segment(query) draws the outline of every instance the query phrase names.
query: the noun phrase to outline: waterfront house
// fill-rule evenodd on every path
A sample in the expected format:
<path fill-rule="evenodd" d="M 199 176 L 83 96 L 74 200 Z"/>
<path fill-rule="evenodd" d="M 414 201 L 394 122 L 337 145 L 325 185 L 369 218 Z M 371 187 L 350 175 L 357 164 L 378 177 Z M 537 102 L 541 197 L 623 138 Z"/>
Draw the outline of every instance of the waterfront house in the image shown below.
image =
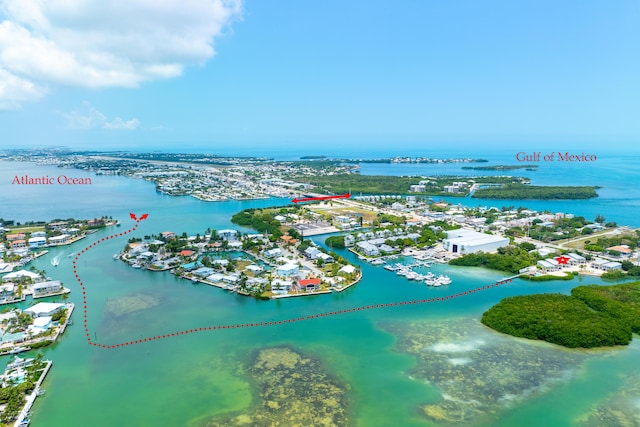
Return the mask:
<path fill-rule="evenodd" d="M 529 267 L 525 267 L 519 270 L 519 273 L 522 274 L 535 275 L 537 272 L 537 267 L 535 266 L 527 266 Z"/>
<path fill-rule="evenodd" d="M 375 256 L 379 255 L 379 251 L 377 247 L 374 245 L 368 242 L 357 242 L 356 246 L 359 252 L 360 252 L 367 256 Z"/>
<path fill-rule="evenodd" d="M 46 238 L 44 237 L 32 237 L 28 239 L 28 243 L 30 248 L 36 248 L 44 246 L 46 243 Z"/>
<path fill-rule="evenodd" d="M 217 231 L 217 235 L 222 239 L 228 241 L 233 241 L 237 240 L 238 234 L 237 230 L 227 229 L 223 230 L 221 230 Z"/>
<path fill-rule="evenodd" d="M 7 274 L 2 277 L 3 281 L 10 281 L 16 279 L 25 278 L 23 277 L 29 278 L 33 280 L 37 279 L 41 277 L 39 274 L 25 270 L 18 270 L 18 271 Z"/>
<path fill-rule="evenodd" d="M 195 262 L 187 263 L 180 266 L 182 269 L 188 272 L 192 271 L 201 266 L 201 263 L 197 261 Z"/>
<path fill-rule="evenodd" d="M 383 253 L 389 253 L 394 252 L 394 248 L 384 243 L 379 246 L 378 247 L 379 251 Z"/>
<path fill-rule="evenodd" d="M 591 264 L 592 268 L 593 268 L 605 271 L 618 270 L 622 268 L 622 264 L 619 262 L 614 262 L 604 259 L 597 259 L 593 261 L 592 262 Z"/>
<path fill-rule="evenodd" d="M 33 335 L 37 335 L 41 333 L 45 332 L 50 329 L 53 325 L 52 318 L 51 316 L 42 316 L 34 319 L 33 324 L 28 326 L 27 331 Z"/>
<path fill-rule="evenodd" d="M 341 268 L 340 268 L 338 272 L 340 273 L 351 274 L 355 272 L 356 270 L 356 268 L 352 265 L 346 265 Z"/>
<path fill-rule="evenodd" d="M 541 260 L 537 262 L 537 264 L 541 269 L 543 272 L 547 272 L 556 271 L 559 269 L 558 262 L 554 259 L 550 258 L 550 259 Z"/>
<path fill-rule="evenodd" d="M 9 273 L 13 270 L 13 266 L 11 264 L 7 263 L 0 262 L 0 274 L 4 274 Z"/>
<path fill-rule="evenodd" d="M 62 285 L 60 281 L 48 281 L 44 282 L 37 283 L 33 285 L 33 297 L 38 298 L 53 294 L 61 292 L 63 289 Z"/>
<path fill-rule="evenodd" d="M 298 281 L 298 285 L 300 289 L 308 292 L 315 291 L 320 289 L 321 281 L 319 278 L 313 278 L 309 279 L 302 279 Z"/>
<path fill-rule="evenodd" d="M 293 289 L 293 282 L 289 280 L 276 279 L 271 281 L 271 290 L 274 291 L 285 291 L 285 293 Z"/>
<path fill-rule="evenodd" d="M 231 273 L 227 275 L 225 275 L 222 277 L 222 281 L 229 283 L 235 283 L 239 281 L 240 279 L 240 275 L 237 273 Z"/>
<path fill-rule="evenodd" d="M 166 231 L 165 232 L 161 232 L 160 235 L 166 240 L 170 240 L 176 237 L 174 232 Z"/>
<path fill-rule="evenodd" d="M 61 310 L 65 308 L 65 304 L 56 303 L 42 302 L 37 304 L 23 311 L 28 314 L 34 318 L 46 316 L 51 316 Z"/>
<path fill-rule="evenodd" d="M 0 302 L 4 302 L 8 299 L 12 298 L 14 294 L 15 290 L 15 284 L 13 283 L 6 283 L 0 286 Z"/>
<path fill-rule="evenodd" d="M 355 241 L 355 238 L 351 235 L 347 235 L 345 236 L 344 237 L 344 242 L 346 247 L 350 247 L 354 245 Z"/>
<path fill-rule="evenodd" d="M 214 273 L 206 278 L 206 280 L 211 281 L 209 282 L 217 283 L 223 280 L 224 275 L 219 273 Z"/>
<path fill-rule="evenodd" d="M 65 234 L 61 234 L 63 235 L 55 236 L 49 238 L 49 243 L 53 245 L 57 245 L 64 244 L 66 243 L 69 237 L 69 235 Z"/>
<path fill-rule="evenodd" d="M 215 273 L 215 270 L 211 268 L 207 267 L 201 267 L 191 272 L 195 275 L 202 278 L 209 276 L 210 276 Z"/>

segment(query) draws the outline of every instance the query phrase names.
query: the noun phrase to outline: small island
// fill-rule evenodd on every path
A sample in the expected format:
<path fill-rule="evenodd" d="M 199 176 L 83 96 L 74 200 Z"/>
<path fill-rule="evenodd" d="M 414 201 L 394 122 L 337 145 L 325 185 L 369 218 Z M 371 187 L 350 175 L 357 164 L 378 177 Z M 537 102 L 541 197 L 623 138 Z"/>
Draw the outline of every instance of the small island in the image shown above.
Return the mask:
<path fill-rule="evenodd" d="M 509 199 L 520 200 L 524 199 L 547 200 L 562 200 L 585 199 L 598 197 L 597 189 L 601 187 L 595 186 L 535 186 L 518 183 L 510 183 L 499 187 L 481 188 L 474 192 L 472 197 L 476 198 L 495 199 Z"/>
<path fill-rule="evenodd" d="M 517 337 L 540 340 L 571 348 L 591 348 L 627 345 L 631 342 L 632 334 L 640 332 L 640 281 L 613 286 L 601 286 L 597 285 L 581 286 L 573 289 L 570 296 L 558 294 L 539 294 L 509 297 L 504 299 L 484 313 L 481 320 L 483 324 L 497 331 Z"/>
<path fill-rule="evenodd" d="M 464 166 L 460 169 L 467 170 L 472 170 L 493 171 L 507 171 L 520 169 L 524 169 L 528 171 L 534 171 L 538 169 L 538 165 L 534 165 L 528 164 L 530 165 L 504 165 L 482 166 Z"/>

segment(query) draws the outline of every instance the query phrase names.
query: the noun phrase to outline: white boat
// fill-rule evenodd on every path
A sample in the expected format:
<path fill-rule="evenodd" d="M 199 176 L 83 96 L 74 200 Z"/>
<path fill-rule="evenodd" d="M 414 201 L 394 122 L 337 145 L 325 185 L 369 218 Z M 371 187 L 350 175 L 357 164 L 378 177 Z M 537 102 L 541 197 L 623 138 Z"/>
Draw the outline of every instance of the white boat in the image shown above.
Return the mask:
<path fill-rule="evenodd" d="M 20 357 L 16 355 L 15 357 L 14 355 L 14 361 L 7 364 L 7 370 L 12 369 L 23 367 L 28 365 L 32 363 L 34 359 L 32 358 L 25 359 Z"/>
<path fill-rule="evenodd" d="M 452 279 L 451 281 L 450 277 L 441 275 L 441 276 L 438 277 L 438 281 L 443 285 L 448 285 L 452 283 Z"/>
<path fill-rule="evenodd" d="M 8 352 L 10 354 L 17 354 L 22 352 L 27 351 L 31 349 L 30 347 L 26 347 L 19 346 L 15 347 Z"/>
<path fill-rule="evenodd" d="M 433 275 L 431 276 L 433 277 L 428 277 L 425 281 L 425 282 L 428 286 L 432 286 L 437 287 L 444 285 L 448 285 L 452 283 L 452 281 L 448 276 L 442 275 L 437 276 Z"/>

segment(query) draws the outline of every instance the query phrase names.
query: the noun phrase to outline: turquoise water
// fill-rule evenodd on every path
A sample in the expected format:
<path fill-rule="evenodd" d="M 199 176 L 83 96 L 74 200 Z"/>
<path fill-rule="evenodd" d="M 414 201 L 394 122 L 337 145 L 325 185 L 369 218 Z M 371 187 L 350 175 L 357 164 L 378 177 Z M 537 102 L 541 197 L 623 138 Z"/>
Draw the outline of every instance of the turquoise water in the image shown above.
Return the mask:
<path fill-rule="evenodd" d="M 442 385 L 414 376 L 420 360 L 397 347 L 403 336 L 393 333 L 388 324 L 417 324 L 428 334 L 455 323 L 484 343 L 494 340 L 499 335 L 476 328 L 482 312 L 505 296 L 541 292 L 567 292 L 578 284 L 599 283 L 589 278 L 580 281 L 532 284 L 517 280 L 511 284 L 446 303 L 377 309 L 274 327 L 205 332 L 114 350 L 101 350 L 87 346 L 81 324 L 81 310 L 73 314 L 74 321 L 58 344 L 42 351 L 55 363 L 43 387 L 48 391 L 34 404 L 32 422 L 34 426 L 90 425 L 95 426 L 197 426 L 204 420 L 243 412 L 258 404 L 251 377 L 239 370 L 259 348 L 287 345 L 321 360 L 326 369 L 348 386 L 352 424 L 364 426 L 418 426 L 441 425 L 421 415 L 421 406 L 442 400 Z M 168 273 L 141 272 L 111 258 L 127 243 L 123 239 L 106 242 L 82 255 L 77 266 L 88 293 L 88 319 L 94 340 L 108 344 L 204 326 L 278 320 L 365 305 L 445 296 L 497 281 L 505 275 L 480 269 L 434 266 L 433 271 L 450 275 L 454 283 L 446 289 L 435 289 L 409 282 L 381 268 L 363 264 L 364 280 L 344 293 L 274 301 L 258 301 L 178 279 Z M 136 237 L 168 230 L 195 234 L 208 228 L 230 228 L 229 216 L 246 207 L 284 204 L 286 199 L 217 203 L 204 203 L 188 197 L 173 198 L 156 193 L 151 183 L 117 177 L 97 177 L 91 188 L 45 190 L 41 188 L 16 189 L 7 183 L 17 164 L 0 162 L 0 217 L 21 220 L 111 215 L 123 221 L 123 230 L 129 227 L 128 212 L 150 213 L 135 233 Z M 473 420 L 467 425 L 506 426 L 572 425 L 576 419 L 620 387 L 625 375 L 640 372 L 637 362 L 640 348 L 637 341 L 627 348 L 586 354 L 576 365 L 564 367 L 571 373 L 543 390 L 499 408 L 496 412 Z M 58 267 L 51 266 L 50 260 L 60 253 L 76 252 L 115 230 L 103 230 L 70 247 L 54 249 L 34 264 L 72 289 L 70 300 L 79 306 L 82 298 L 71 269 L 71 258 L 63 256 Z M 117 316 L 106 308 L 120 297 L 142 296 L 153 301 L 149 308 Z M 58 168 L 42 168 L 23 163 L 20 173 L 59 173 Z M 540 353 L 549 358 L 566 352 L 553 346 L 540 346 Z M 493 377 L 479 375 L 478 380 L 491 383 L 486 387 L 500 387 Z M 459 345 L 469 338 L 451 334 L 449 344 Z M 496 356 L 508 365 L 512 356 L 507 350 Z M 473 359 L 473 347 L 463 354 Z M 342 253 L 358 263 L 349 252 Z M 620 213 L 604 212 L 608 217 Z"/>

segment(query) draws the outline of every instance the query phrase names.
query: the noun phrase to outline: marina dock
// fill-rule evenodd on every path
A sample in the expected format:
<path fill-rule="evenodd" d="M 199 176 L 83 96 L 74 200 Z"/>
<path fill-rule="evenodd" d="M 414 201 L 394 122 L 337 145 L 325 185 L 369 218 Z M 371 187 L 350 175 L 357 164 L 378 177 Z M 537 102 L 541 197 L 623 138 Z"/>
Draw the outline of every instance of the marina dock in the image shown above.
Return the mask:
<path fill-rule="evenodd" d="M 24 407 L 20 412 L 13 426 L 18 427 L 27 426 L 29 423 L 28 416 L 33 404 L 38 396 L 43 393 L 40 388 L 42 384 L 52 365 L 52 360 L 45 360 L 46 365 L 39 378 L 35 385 L 34 390 L 26 397 L 26 401 Z"/>

